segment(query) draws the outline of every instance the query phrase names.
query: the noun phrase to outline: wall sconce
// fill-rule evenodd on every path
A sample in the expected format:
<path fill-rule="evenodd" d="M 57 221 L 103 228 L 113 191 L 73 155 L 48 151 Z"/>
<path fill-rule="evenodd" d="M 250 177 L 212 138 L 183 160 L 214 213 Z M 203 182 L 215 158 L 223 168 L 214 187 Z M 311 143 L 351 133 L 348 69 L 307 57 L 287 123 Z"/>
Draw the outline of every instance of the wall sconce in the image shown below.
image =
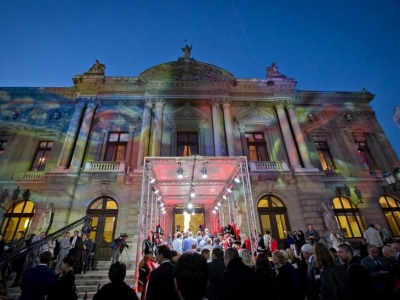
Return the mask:
<path fill-rule="evenodd" d="M 207 169 L 203 163 L 203 166 L 201 170 L 203 180 L 204 178 L 205 180 L 208 176 L 207 173 Z"/>
<path fill-rule="evenodd" d="M 184 178 L 183 177 L 183 170 L 181 166 L 181 165 L 180 161 L 179 164 L 178 162 L 179 166 L 177 170 L 177 177 L 180 179 Z"/>

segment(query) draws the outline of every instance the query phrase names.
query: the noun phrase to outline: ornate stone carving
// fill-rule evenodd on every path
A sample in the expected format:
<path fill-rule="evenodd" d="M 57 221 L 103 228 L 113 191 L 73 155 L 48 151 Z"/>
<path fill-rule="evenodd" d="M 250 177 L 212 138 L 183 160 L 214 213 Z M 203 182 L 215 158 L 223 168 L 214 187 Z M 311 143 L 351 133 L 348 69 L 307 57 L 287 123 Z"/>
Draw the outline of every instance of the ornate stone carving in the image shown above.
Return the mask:
<path fill-rule="evenodd" d="M 106 68 L 104 64 L 99 63 L 99 59 L 98 61 L 96 58 L 95 63 L 85 74 L 96 74 L 105 75 L 105 68 Z"/>

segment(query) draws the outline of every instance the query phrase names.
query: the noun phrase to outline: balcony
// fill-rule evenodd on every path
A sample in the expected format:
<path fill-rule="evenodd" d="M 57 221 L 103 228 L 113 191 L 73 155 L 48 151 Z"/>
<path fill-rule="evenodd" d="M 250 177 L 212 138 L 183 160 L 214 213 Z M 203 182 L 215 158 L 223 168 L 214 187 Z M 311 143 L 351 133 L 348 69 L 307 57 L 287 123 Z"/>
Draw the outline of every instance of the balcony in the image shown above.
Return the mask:
<path fill-rule="evenodd" d="M 250 172 L 279 172 L 290 171 L 290 170 L 286 162 L 280 161 L 250 161 L 249 164 Z"/>
<path fill-rule="evenodd" d="M 126 165 L 125 162 L 105 162 L 103 161 L 99 162 L 89 161 L 90 162 L 86 162 L 84 167 L 82 171 L 85 172 L 118 172 L 125 173 L 126 169 Z"/>
<path fill-rule="evenodd" d="M 23 180 L 28 181 L 40 181 L 44 179 L 44 171 L 27 171 L 24 176 Z"/>
<path fill-rule="evenodd" d="M 374 170 L 368 169 L 363 169 L 362 171 L 362 175 L 366 177 L 383 178 L 383 171 L 382 171 L 378 169 Z"/>
<path fill-rule="evenodd" d="M 323 171 L 324 173 L 324 177 L 327 178 L 343 178 L 342 173 L 341 175 L 340 171 L 336 170 L 325 170 Z"/>

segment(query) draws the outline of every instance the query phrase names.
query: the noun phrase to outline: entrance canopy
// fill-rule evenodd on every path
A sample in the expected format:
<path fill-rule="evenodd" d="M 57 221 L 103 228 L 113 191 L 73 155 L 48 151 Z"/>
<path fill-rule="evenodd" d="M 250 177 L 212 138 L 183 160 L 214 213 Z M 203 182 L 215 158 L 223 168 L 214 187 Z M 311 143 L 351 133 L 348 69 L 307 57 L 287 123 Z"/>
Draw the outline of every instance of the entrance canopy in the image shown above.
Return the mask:
<path fill-rule="evenodd" d="M 195 155 L 183 157 L 145 157 L 143 167 L 142 193 L 138 223 L 137 267 L 142 257 L 142 246 L 145 236 L 149 236 L 152 229 L 154 231 L 159 222 L 165 230 L 166 218 L 170 218 L 174 207 L 185 207 L 190 203 L 195 207 L 204 207 L 210 227 L 215 229 L 220 225 L 235 223 L 238 229 L 243 225 L 243 231 L 257 235 L 254 209 L 251 191 L 249 171 L 246 157 L 208 157 Z"/>

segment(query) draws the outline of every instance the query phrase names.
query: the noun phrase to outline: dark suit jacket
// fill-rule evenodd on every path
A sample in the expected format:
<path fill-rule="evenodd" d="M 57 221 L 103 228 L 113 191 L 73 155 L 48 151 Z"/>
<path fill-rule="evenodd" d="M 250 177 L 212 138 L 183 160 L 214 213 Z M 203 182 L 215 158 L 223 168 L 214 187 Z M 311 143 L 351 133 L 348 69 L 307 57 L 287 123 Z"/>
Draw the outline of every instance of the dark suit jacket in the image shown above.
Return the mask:
<path fill-rule="evenodd" d="M 71 295 L 72 288 L 75 282 L 75 278 L 74 273 L 73 271 L 70 271 L 65 274 L 61 275 L 57 277 L 55 282 L 50 290 L 49 295 L 46 300 L 69 300 L 69 299 Z"/>
<path fill-rule="evenodd" d="M 169 262 L 163 262 L 159 267 L 151 272 L 147 288 L 146 296 L 146 300 L 154 300 L 158 299 L 163 300 L 178 300 L 179 298 L 175 290 L 174 278 L 174 274 L 173 274 L 175 266 Z"/>
<path fill-rule="evenodd" d="M 368 256 L 361 260 L 361 265 L 370 273 L 373 283 L 374 290 L 377 295 L 382 299 L 387 299 L 391 292 L 393 280 L 392 279 L 391 273 L 384 274 L 380 274 L 380 269 L 372 258 L 368 254 Z M 378 260 L 383 269 L 388 272 L 391 270 L 389 263 L 383 257 L 379 257 Z"/>
<path fill-rule="evenodd" d="M 214 260 L 208 263 L 209 275 L 209 283 L 207 287 L 206 294 L 206 298 L 209 300 L 216 300 L 218 296 L 218 292 L 222 279 L 222 275 L 226 268 L 223 259 L 214 259 Z"/>
<path fill-rule="evenodd" d="M 48 266 L 44 265 L 39 265 L 35 267 L 27 270 L 26 270 L 23 276 L 21 283 L 21 288 L 22 292 L 21 295 L 20 300 L 44 300 L 48 292 L 55 281 L 55 274 Z"/>
<path fill-rule="evenodd" d="M 240 257 L 231 260 L 228 264 L 226 269 L 223 274 L 221 285 L 218 294 L 218 300 L 233 300 L 254 299 L 259 299 L 257 285 L 256 274 L 254 270 L 247 266 L 243 263 Z"/>

